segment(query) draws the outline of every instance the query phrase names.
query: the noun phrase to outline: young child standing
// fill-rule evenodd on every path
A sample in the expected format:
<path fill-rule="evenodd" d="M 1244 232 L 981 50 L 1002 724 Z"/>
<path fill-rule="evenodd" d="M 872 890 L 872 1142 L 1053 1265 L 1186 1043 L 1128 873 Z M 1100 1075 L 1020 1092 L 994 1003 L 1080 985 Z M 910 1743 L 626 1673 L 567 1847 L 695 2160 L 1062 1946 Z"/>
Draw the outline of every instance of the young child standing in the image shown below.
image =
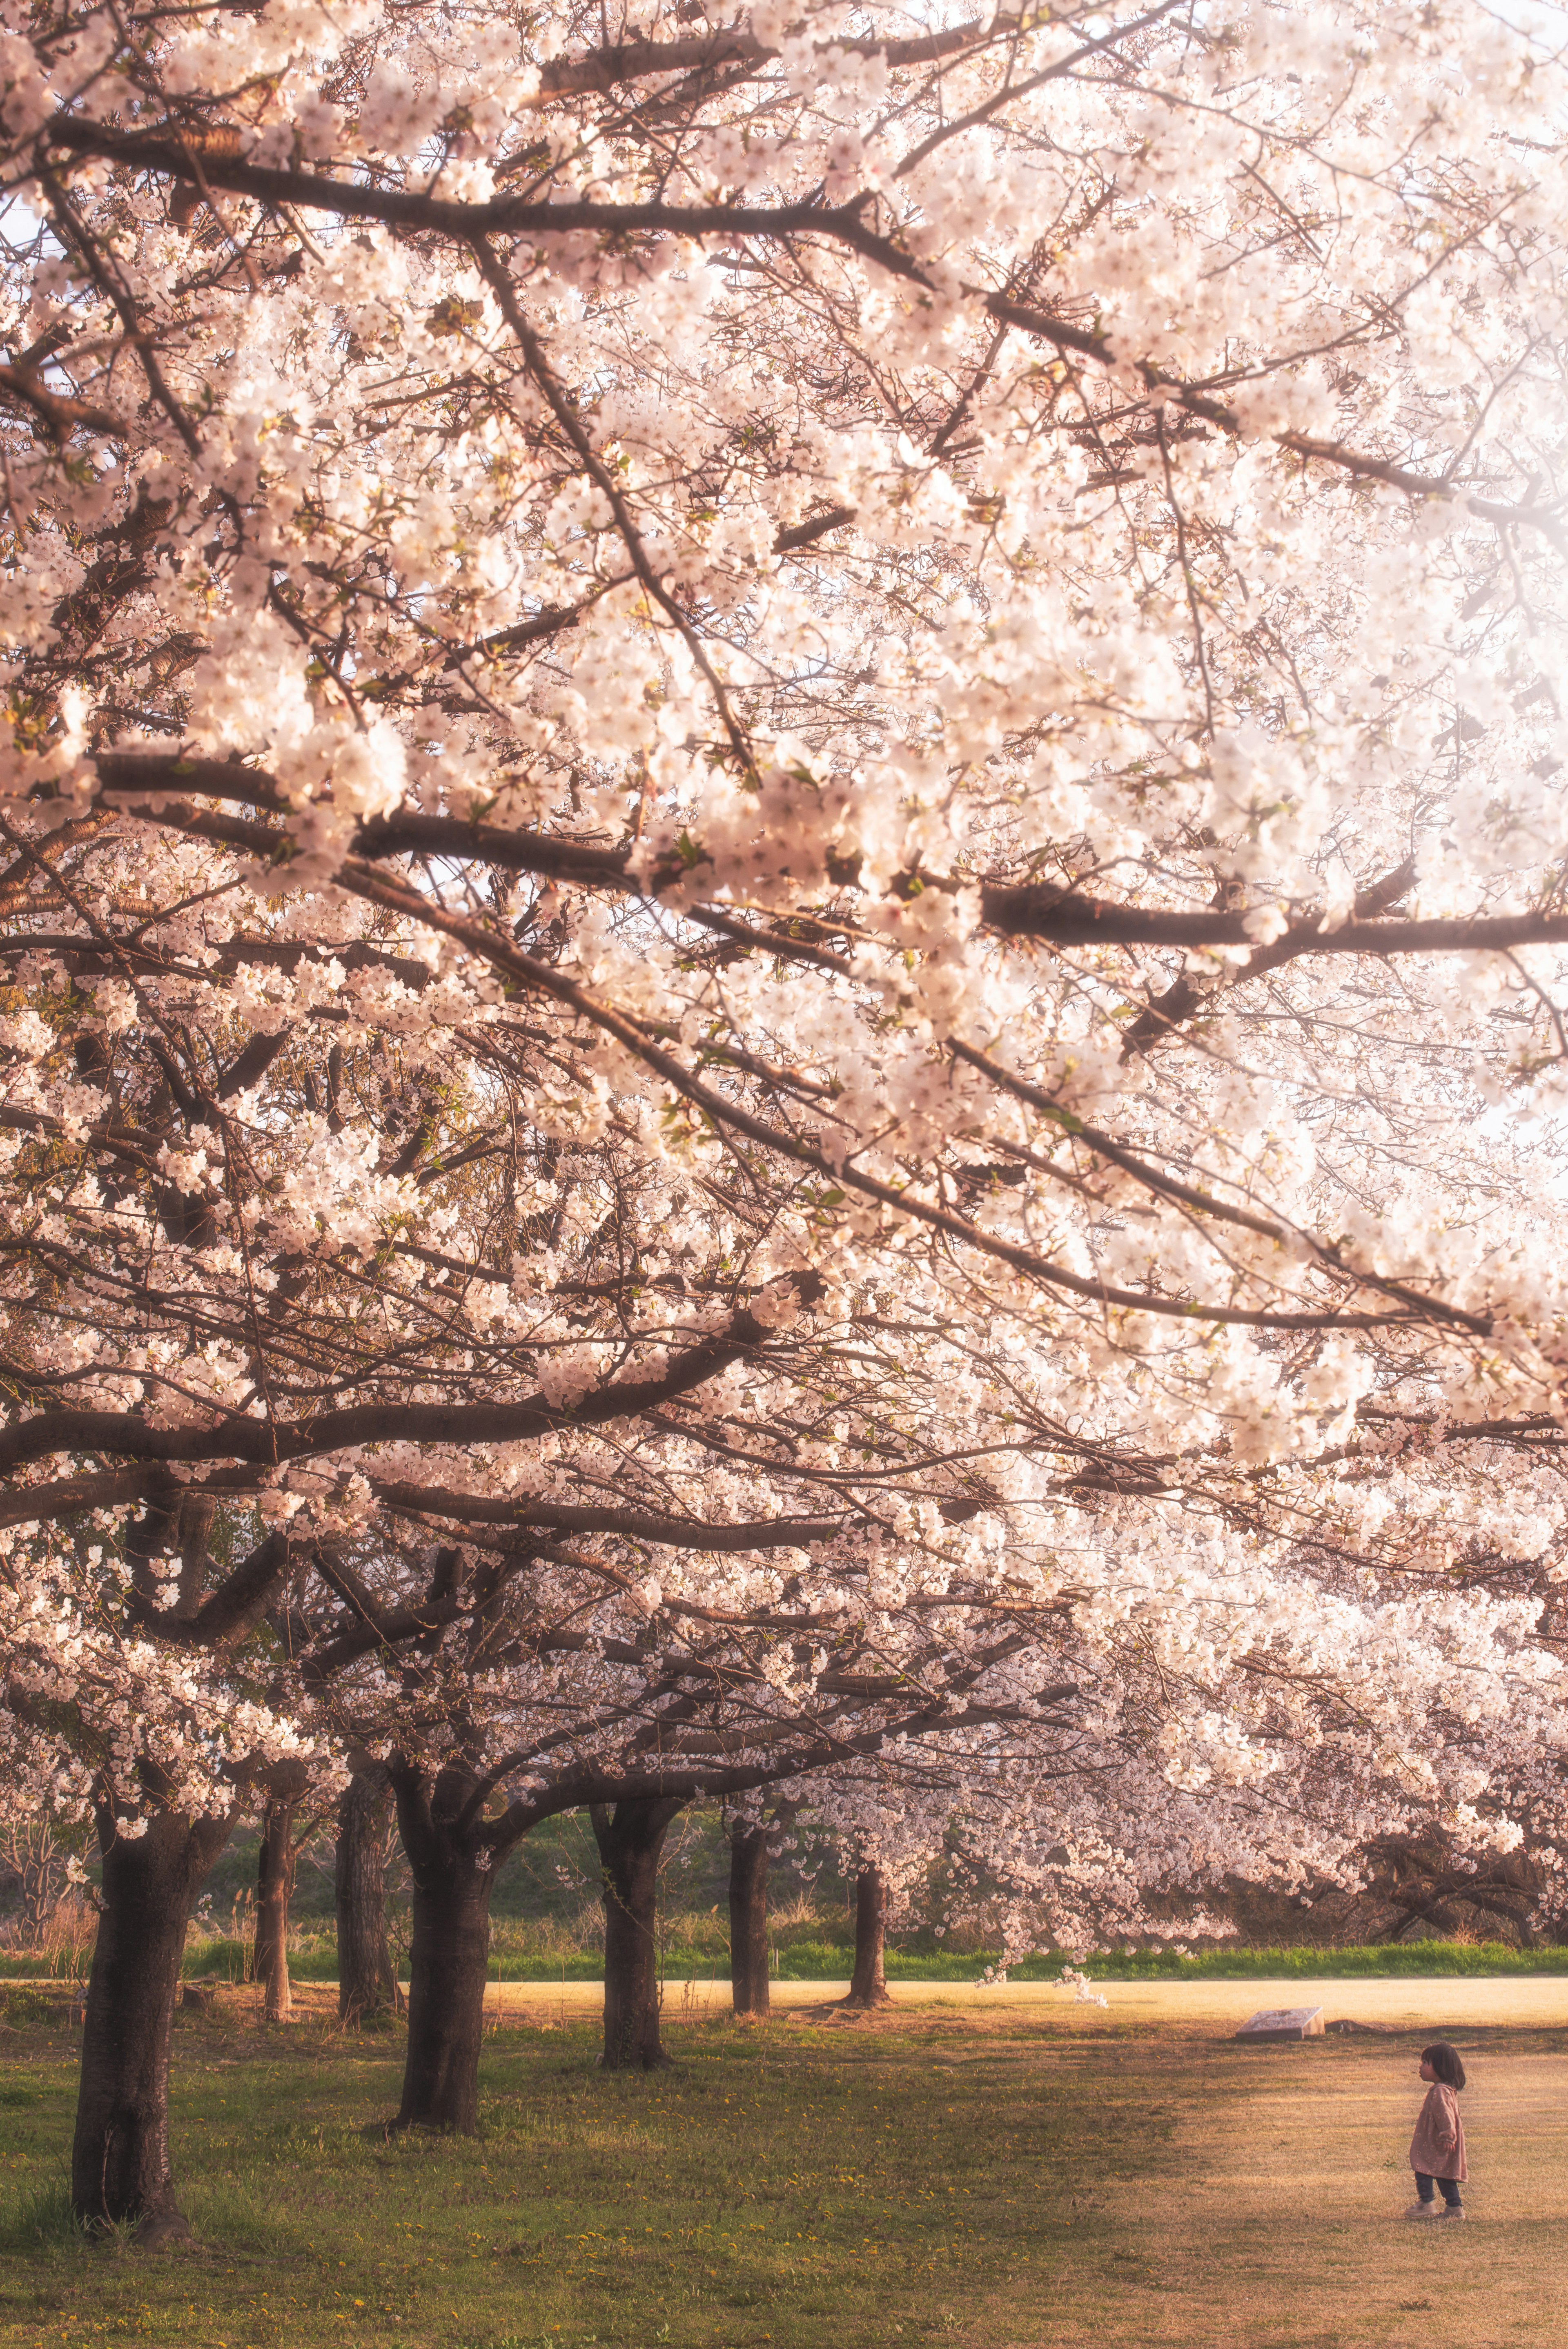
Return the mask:
<path fill-rule="evenodd" d="M 1468 2178 L 1464 2134 L 1456 2095 L 1465 2085 L 1465 2071 L 1457 2051 L 1449 2043 L 1437 2043 L 1423 2049 L 1418 2076 L 1430 2085 L 1418 2117 L 1409 2150 L 1410 2166 L 1415 2174 L 1418 2199 L 1406 2212 L 1407 2219 L 1458 2220 L 1466 2217 L 1459 2188 Z M 1440 2214 L 1434 2209 L 1434 2183 L 1440 2187 L 1444 2200 Z"/>

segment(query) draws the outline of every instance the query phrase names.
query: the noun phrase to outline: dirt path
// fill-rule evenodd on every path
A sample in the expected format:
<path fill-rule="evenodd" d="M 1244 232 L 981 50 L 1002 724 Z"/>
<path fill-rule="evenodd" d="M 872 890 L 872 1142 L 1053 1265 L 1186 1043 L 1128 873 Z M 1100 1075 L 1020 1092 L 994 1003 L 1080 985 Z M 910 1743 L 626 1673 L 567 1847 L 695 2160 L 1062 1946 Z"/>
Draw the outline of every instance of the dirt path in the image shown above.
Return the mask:
<path fill-rule="evenodd" d="M 1296 1980 L 1101 1984 L 1106 2008 L 1077 2002 L 1069 1992 L 1049 1983 L 1015 1983 L 997 1989 L 948 1982 L 899 1982 L 891 1986 L 894 2009 L 950 2010 L 965 2017 L 1033 2025 L 1054 2015 L 1073 2030 L 1190 2027 L 1219 2036 L 1234 2030 L 1254 2012 L 1270 2007 L 1322 2005 L 1326 2019 L 1345 2018 L 1399 2029 L 1427 2030 L 1436 2037 L 1475 2027 L 1568 2028 L 1568 1976 L 1469 1978 L 1444 1977 L 1379 1980 Z M 582 2019 L 603 2009 L 603 1986 L 590 1982 L 560 1985 L 511 1982 L 490 1985 L 487 2001 L 508 2014 Z M 665 2013 L 673 2023 L 686 2011 L 727 2010 L 731 1994 L 727 1982 L 668 1980 L 665 1984 Z M 769 1994 L 780 2013 L 828 2002 L 848 1992 L 848 1980 L 841 1982 L 775 1982 Z"/>

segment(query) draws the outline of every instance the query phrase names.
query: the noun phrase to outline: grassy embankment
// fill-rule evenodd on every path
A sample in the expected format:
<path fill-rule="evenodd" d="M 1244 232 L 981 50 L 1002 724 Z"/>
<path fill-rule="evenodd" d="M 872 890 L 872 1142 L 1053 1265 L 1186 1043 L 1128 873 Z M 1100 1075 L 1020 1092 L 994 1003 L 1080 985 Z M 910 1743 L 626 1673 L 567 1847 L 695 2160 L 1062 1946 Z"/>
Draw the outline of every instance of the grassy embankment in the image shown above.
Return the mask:
<path fill-rule="evenodd" d="M 1284 1949 L 1219 1948 L 1187 1956 L 1172 1951 L 1115 1951 L 1090 1956 L 1080 1967 L 1091 1979 L 1110 1982 L 1181 1980 L 1324 1979 L 1568 1973 L 1568 1948 L 1522 1951 L 1503 1943 L 1421 1942 L 1333 1950 L 1315 1946 Z M 491 1981 L 547 1983 L 552 1981 L 593 1982 L 603 1978 L 603 1957 L 597 1950 L 563 1950 L 555 1954 L 508 1945 L 512 1937 L 498 1931 L 489 1970 Z M 885 1966 L 891 1981 L 973 1982 L 1000 1954 L 993 1951 L 948 1951 L 889 1948 Z M 852 1961 L 851 1942 L 812 1940 L 779 1945 L 774 1973 L 782 1982 L 839 1981 L 848 1977 Z M 674 1979 L 728 1979 L 727 1946 L 674 1942 L 663 1951 L 665 1974 Z M 243 1946 L 231 1941 L 192 1942 L 185 1971 L 242 1980 Z M 335 1942 L 320 1935 L 291 1953 L 291 1971 L 300 1981 L 335 1981 Z M 1059 1973 L 1067 1954 L 1057 1951 L 1031 1957 L 1011 1970 L 1011 1979 L 1048 1981 Z"/>
<path fill-rule="evenodd" d="M 1568 1948 L 1522 1950 L 1500 1942 L 1421 1941 L 1334 1949 L 1317 1945 L 1257 1948 L 1222 1945 L 1188 1955 L 1175 1951 L 1110 1951 L 1081 1961 L 1081 1971 L 1099 1982 L 1357 1979 L 1568 1975 Z M 589 1982 L 603 1979 L 602 1953 L 549 1928 L 501 1924 L 493 1930 L 490 1980 L 526 1983 Z M 887 1975 L 893 1981 L 968 1982 L 977 1980 L 1000 1953 L 981 1949 L 941 1950 L 917 1947 L 887 1951 Z M 728 1944 L 704 1917 L 668 1939 L 662 1954 L 668 1979 L 728 1980 Z M 776 1948 L 775 1977 L 787 1982 L 846 1980 L 853 1956 L 850 1940 L 782 1937 Z M 90 1942 L 68 1940 L 35 1950 L 0 1953 L 0 1980 L 84 1977 L 90 1963 Z M 185 1977 L 243 1983 L 251 1974 L 251 1945 L 243 1939 L 191 1935 L 184 1962 Z M 337 1964 L 335 1937 L 328 1931 L 291 1935 L 290 1974 L 300 1983 L 335 1982 Z M 1019 1982 L 1051 1981 L 1068 1959 L 1059 1951 L 1032 1956 L 1010 1971 Z"/>
<path fill-rule="evenodd" d="M 387 2138 L 402 2051 L 396 2037 L 344 2039 L 320 2018 L 266 2034 L 245 1992 L 178 2024 L 173 2144 L 196 2242 L 161 2254 L 85 2243 L 71 2228 L 62 2189 L 77 2053 L 59 1993 L 12 1990 L 0 2002 L 0 2344 L 21 2349 L 139 2338 L 174 2349 L 852 2349 L 933 2341 L 971 2349 L 1459 2349 L 1562 2337 L 1568 2325 L 1568 2218 L 1542 2184 L 1568 2164 L 1568 2032 L 1476 2032 L 1467 2043 L 1471 2223 L 1427 2232 L 1401 2225 L 1417 2036 L 1254 2050 L 1183 2024 L 1150 2029 L 1068 2007 L 944 2008 L 939 1993 L 866 2026 L 783 2017 L 760 2030 L 673 2013 L 674 2073 L 647 2079 L 597 2075 L 593 2021 L 542 2030 L 546 2001 L 486 2042 L 481 2137 L 470 2141 Z"/>

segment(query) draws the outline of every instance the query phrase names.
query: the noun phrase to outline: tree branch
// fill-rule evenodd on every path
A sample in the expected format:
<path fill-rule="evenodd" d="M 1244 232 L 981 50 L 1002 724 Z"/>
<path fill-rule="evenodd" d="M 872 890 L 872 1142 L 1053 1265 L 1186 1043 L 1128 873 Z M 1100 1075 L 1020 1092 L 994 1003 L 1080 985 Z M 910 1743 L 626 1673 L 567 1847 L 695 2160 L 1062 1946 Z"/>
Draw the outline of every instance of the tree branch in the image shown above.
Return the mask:
<path fill-rule="evenodd" d="M 412 1403 L 386 1401 L 346 1406 L 302 1419 L 272 1423 L 238 1415 L 206 1427 L 156 1428 L 133 1412 L 44 1412 L 0 1431 L 0 1471 L 65 1451 L 98 1452 L 144 1462 L 245 1461 L 265 1466 L 378 1443 L 413 1442 L 453 1445 L 526 1441 L 555 1430 L 592 1425 L 638 1415 L 701 1384 L 736 1360 L 766 1348 L 771 1333 L 744 1309 L 733 1315 L 726 1328 L 691 1348 L 658 1377 L 618 1381 L 585 1395 L 573 1406 L 552 1405 L 539 1392 L 516 1402 Z M 822 1291 L 818 1275 L 794 1276 L 803 1302 L 813 1303 Z"/>

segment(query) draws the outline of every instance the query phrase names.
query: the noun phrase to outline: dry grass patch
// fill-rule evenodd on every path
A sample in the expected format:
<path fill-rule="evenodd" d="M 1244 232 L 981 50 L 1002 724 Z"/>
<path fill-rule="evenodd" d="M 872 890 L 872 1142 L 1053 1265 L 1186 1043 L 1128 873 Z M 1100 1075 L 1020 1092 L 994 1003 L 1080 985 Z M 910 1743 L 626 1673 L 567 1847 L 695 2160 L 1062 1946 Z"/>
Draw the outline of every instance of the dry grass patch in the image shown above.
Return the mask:
<path fill-rule="evenodd" d="M 1212 2344 L 1220 2349 L 1482 2349 L 1568 2339 L 1568 2208 L 1560 2184 L 1568 2169 L 1568 2036 L 1460 2030 L 1471 2082 L 1463 2099 L 1471 2169 L 1466 2224 L 1410 2226 L 1398 2215 L 1413 2198 L 1403 2158 L 1421 2091 L 1414 2079 L 1420 2036 L 1247 2050 L 1212 2041 L 1148 2045 L 1143 2054 L 1150 2091 L 1172 2101 L 1178 2120 L 1160 2170 L 1135 2187 L 1111 2180 L 1094 2196 L 1097 2241 L 1090 2256 L 1068 2258 L 1052 2306 L 1025 2314 L 1004 2293 L 992 2296 L 973 2331 L 988 2349 L 1145 2349 L 1145 2344 Z"/>

